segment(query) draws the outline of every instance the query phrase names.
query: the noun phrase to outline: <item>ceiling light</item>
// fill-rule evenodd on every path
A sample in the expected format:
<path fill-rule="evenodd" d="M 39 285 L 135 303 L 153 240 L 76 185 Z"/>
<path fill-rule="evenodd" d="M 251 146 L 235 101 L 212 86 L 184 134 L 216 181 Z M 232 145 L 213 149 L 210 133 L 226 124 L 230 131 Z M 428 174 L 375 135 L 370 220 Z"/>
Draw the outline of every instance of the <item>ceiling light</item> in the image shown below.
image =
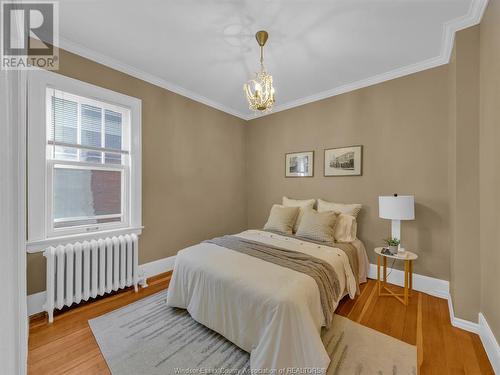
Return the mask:
<path fill-rule="evenodd" d="M 260 65 L 261 63 L 260 71 L 255 74 L 255 77 L 244 84 L 243 88 L 251 110 L 263 112 L 267 112 L 271 111 L 275 100 L 275 90 L 273 86 L 273 79 L 271 75 L 266 72 L 263 61 L 264 60 L 263 53 L 263 48 L 268 38 L 268 33 L 262 30 L 257 32 L 255 36 L 260 48 Z"/>

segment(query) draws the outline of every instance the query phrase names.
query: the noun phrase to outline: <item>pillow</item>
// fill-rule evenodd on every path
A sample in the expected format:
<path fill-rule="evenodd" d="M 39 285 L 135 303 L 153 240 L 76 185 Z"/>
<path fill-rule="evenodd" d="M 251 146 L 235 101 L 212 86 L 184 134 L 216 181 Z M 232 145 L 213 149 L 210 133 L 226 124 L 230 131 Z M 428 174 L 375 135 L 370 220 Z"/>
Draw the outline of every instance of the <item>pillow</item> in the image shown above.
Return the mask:
<path fill-rule="evenodd" d="M 285 206 L 274 204 L 271 209 L 268 220 L 264 226 L 264 230 L 270 230 L 279 232 L 287 234 L 292 234 L 293 228 L 296 221 L 298 215 L 299 209 L 298 207 L 283 207 Z"/>
<path fill-rule="evenodd" d="M 337 218 L 334 230 L 334 235 L 336 242 L 352 242 L 356 240 L 357 230 L 357 222 L 355 217 L 350 215 L 344 214 L 339 214 Z"/>
<path fill-rule="evenodd" d="M 325 201 L 321 199 L 318 199 L 318 212 L 333 211 L 339 214 L 347 214 L 353 216 L 355 219 L 363 206 L 360 204 L 344 204 Z"/>
<path fill-rule="evenodd" d="M 299 211 L 297 219 L 294 226 L 293 231 L 295 233 L 299 227 L 300 221 L 305 210 L 309 209 L 313 209 L 315 203 L 315 199 L 299 200 L 287 198 L 285 195 L 282 199 L 282 202 L 283 206 L 288 207 L 299 207 Z"/>
<path fill-rule="evenodd" d="M 307 209 L 304 213 L 296 234 L 298 236 L 318 241 L 327 242 L 334 242 L 334 229 L 337 215 L 334 211 L 318 212 L 313 209 Z"/>

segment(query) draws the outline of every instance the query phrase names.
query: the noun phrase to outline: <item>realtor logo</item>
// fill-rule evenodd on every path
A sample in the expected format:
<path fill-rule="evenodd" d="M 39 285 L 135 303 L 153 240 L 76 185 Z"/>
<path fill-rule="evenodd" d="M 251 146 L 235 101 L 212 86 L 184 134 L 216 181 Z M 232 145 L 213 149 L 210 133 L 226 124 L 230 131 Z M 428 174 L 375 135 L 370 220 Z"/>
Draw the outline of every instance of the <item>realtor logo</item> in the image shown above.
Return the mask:
<path fill-rule="evenodd" d="M 58 48 L 58 3 L 53 1 L 31 2 L 6 1 L 1 3 L 1 68 L 7 70 L 38 69 L 57 70 L 59 65 Z"/>

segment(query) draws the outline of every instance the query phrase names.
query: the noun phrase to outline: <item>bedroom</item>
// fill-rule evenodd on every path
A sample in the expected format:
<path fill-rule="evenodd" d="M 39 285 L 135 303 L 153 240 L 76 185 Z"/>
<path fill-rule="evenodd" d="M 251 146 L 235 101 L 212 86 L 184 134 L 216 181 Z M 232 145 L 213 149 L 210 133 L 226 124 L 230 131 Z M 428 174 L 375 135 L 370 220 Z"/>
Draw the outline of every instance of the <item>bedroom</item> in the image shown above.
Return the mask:
<path fill-rule="evenodd" d="M 361 366 L 366 373 L 454 373 L 488 374 L 500 372 L 500 322 L 498 224 L 498 134 L 500 71 L 500 6 L 497 0 L 453 0 L 426 2 L 393 0 L 389 1 L 237 2 L 182 3 L 117 1 L 97 2 L 73 1 L 45 2 L 53 12 L 53 38 L 41 37 L 52 49 L 57 67 L 37 69 L 6 68 L 20 56 L 2 60 L 0 97 L 2 136 L 1 227 L 6 251 L 0 267 L 3 278 L 2 331 L 0 373 L 196 373 L 205 370 L 278 370 L 348 374 Z M 260 68 L 260 51 L 273 84 L 259 86 L 264 110 L 254 109 L 256 94 L 242 89 Z M 375 252 L 394 236 L 401 240 L 395 256 Z M 215 354 L 206 364 L 197 335 L 205 336 Z M 2 16 L 2 37 L 24 19 Z M 334 271 L 338 281 L 319 276 L 310 263 Z M 388 267 L 387 289 L 403 296 L 385 296 L 383 265 Z M 284 306 L 290 310 L 273 320 L 271 312 Z M 347 342 L 330 351 L 342 331 Z M 130 312 L 133 323 L 120 316 L 120 311 Z M 355 345 L 357 357 L 343 348 Z"/>

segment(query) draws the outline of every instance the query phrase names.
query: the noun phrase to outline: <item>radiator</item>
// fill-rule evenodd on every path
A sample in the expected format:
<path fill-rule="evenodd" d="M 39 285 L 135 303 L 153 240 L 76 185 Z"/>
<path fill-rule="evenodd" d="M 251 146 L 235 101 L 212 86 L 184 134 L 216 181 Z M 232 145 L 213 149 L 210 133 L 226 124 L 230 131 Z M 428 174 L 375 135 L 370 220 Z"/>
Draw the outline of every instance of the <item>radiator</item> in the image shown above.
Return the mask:
<path fill-rule="evenodd" d="M 53 313 L 55 309 L 61 309 L 65 306 L 70 306 L 108 293 L 134 285 L 136 293 L 140 279 L 138 263 L 138 238 L 136 234 L 128 234 L 89 241 L 78 242 L 47 248 L 43 253 L 47 260 L 46 278 L 47 300 L 43 307 L 48 314 L 50 323 L 53 323 Z"/>

